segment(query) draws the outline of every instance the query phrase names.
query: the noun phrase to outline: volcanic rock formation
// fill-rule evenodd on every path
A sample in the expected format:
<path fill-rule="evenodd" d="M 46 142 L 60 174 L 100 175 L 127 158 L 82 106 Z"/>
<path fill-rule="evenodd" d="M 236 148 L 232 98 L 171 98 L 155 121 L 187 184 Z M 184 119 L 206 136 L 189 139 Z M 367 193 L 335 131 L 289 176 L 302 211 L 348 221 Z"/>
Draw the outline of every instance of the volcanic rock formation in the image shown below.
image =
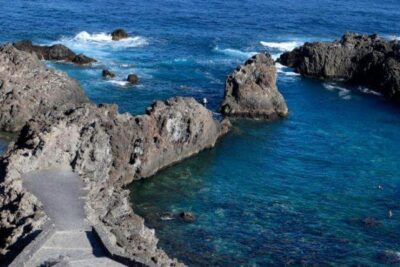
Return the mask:
<path fill-rule="evenodd" d="M 54 108 L 67 104 L 74 105 L 89 102 L 78 82 L 61 72 L 54 70 L 45 68 L 35 55 L 18 50 L 10 44 L 0 46 L 0 125 L 0 130 L 12 132 L 19 131 L 29 119 L 40 114 L 45 113 Z"/>
<path fill-rule="evenodd" d="M 149 266 L 178 266 L 178 262 L 169 258 L 161 249 L 157 248 L 157 239 L 153 231 L 145 227 L 143 219 L 134 213 L 129 203 L 129 191 L 123 189 L 124 185 L 134 180 L 148 177 L 154 174 L 160 169 L 195 154 L 204 149 L 214 146 L 218 138 L 229 130 L 230 124 L 225 120 L 220 122 L 213 119 L 212 113 L 192 98 L 174 97 L 164 102 L 158 101 L 148 108 L 145 115 L 133 116 L 127 113 L 119 114 L 116 106 L 86 104 L 66 109 L 54 109 L 45 114 L 39 115 L 28 122 L 21 132 L 19 138 L 0 160 L 0 167 L 3 171 L 0 177 L 0 208 L 0 255 L 5 255 L 21 241 L 35 233 L 43 224 L 46 218 L 41 205 L 37 199 L 22 186 L 21 175 L 33 171 L 71 167 L 84 181 L 89 191 L 86 206 L 89 221 L 94 225 L 101 225 L 115 247 L 125 256 Z"/>
<path fill-rule="evenodd" d="M 367 86 L 376 91 L 393 100 L 400 101 L 400 43 L 397 41 L 388 41 L 381 38 L 377 35 L 362 35 L 350 33 L 346 33 L 341 39 L 333 42 L 324 42 L 306 43 L 302 46 L 293 50 L 294 51 L 283 53 L 278 61 L 282 64 L 293 68 L 302 75 L 322 79 L 344 81 Z"/>
<path fill-rule="evenodd" d="M 225 85 L 225 93 L 224 100 L 221 106 L 221 112 L 225 115 L 242 117 L 259 118 L 271 120 L 280 117 L 286 117 L 288 114 L 288 109 L 285 100 L 277 88 L 276 83 L 276 70 L 274 62 L 269 54 L 262 53 L 253 56 L 235 70 L 227 79 Z"/>
<path fill-rule="evenodd" d="M 80 65 L 84 65 L 96 62 L 96 60 L 92 58 L 86 56 L 82 54 L 76 54 L 71 50 L 62 44 L 58 44 L 50 46 L 45 46 L 35 45 L 29 40 L 23 40 L 13 44 L 17 49 L 23 51 L 36 54 L 39 59 L 46 60 L 60 60 L 74 63 Z"/>

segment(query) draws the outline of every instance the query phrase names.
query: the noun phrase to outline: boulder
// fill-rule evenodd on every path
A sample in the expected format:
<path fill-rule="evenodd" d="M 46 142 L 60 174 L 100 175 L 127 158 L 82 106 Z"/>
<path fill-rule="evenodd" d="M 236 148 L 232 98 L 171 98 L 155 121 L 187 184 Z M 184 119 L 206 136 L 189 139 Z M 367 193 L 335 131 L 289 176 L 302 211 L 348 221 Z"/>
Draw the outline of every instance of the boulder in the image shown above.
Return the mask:
<path fill-rule="evenodd" d="M 2 80 L 0 94 L 0 130 L 4 131 L 13 132 L 19 131 L 25 124 L 29 120 L 33 117 L 64 105 L 74 105 L 89 102 L 78 82 L 68 76 L 62 72 L 47 68 L 40 62 L 36 56 L 19 50 L 11 45 L 2 45 L 0 48 L 0 80 Z"/>
<path fill-rule="evenodd" d="M 400 45 L 398 41 L 388 41 L 375 34 L 371 35 L 363 35 L 351 33 L 346 33 L 341 39 L 331 42 L 322 42 L 306 43 L 302 46 L 293 50 L 293 51 L 282 54 L 278 61 L 282 64 L 294 68 L 296 72 L 308 77 L 329 80 L 342 81 L 367 86 L 376 91 L 393 100 L 400 101 Z"/>
<path fill-rule="evenodd" d="M 83 54 L 78 54 L 80 55 L 76 55 L 71 61 L 72 62 L 79 65 L 85 65 L 90 64 L 94 62 L 96 62 L 96 60 L 92 58 L 88 57 Z"/>
<path fill-rule="evenodd" d="M 288 116 L 288 109 L 285 100 L 279 91 L 276 85 L 276 68 L 273 60 L 269 54 L 262 53 L 253 56 L 235 70 L 227 79 L 225 85 L 225 90 L 224 99 L 221 108 L 222 115 L 231 116 L 257 118 L 267 119 L 269 120 Z"/>
<path fill-rule="evenodd" d="M 71 50 L 62 44 L 58 44 L 50 46 L 45 46 L 35 45 L 29 40 L 24 40 L 15 43 L 12 45 L 19 50 L 31 53 L 36 54 L 39 59 L 44 60 L 59 60 L 76 63 L 77 64 L 88 64 L 97 61 L 82 54 L 77 55 Z"/>
<path fill-rule="evenodd" d="M 111 33 L 112 39 L 112 40 L 117 41 L 121 40 L 122 39 L 128 38 L 129 37 L 127 33 L 124 29 L 120 28 L 115 30 Z"/>
<path fill-rule="evenodd" d="M 128 74 L 127 81 L 132 84 L 137 84 L 139 81 L 139 79 L 137 75 L 135 74 L 130 74 L 129 76 Z"/>
<path fill-rule="evenodd" d="M 115 73 L 114 73 L 107 69 L 103 69 L 102 74 L 102 76 L 105 78 L 109 78 L 107 77 L 111 78 L 114 78 L 116 76 Z"/>
<path fill-rule="evenodd" d="M 195 219 L 195 215 L 191 212 L 182 212 L 181 214 L 180 212 L 180 217 L 186 222 L 193 222 Z"/>
<path fill-rule="evenodd" d="M 228 120 L 218 121 L 213 118 L 213 114 L 193 98 L 174 97 L 166 101 L 157 101 L 148 108 L 145 115 L 133 116 L 127 113 L 119 114 L 115 105 L 102 105 L 84 104 L 64 109 L 55 109 L 43 114 L 39 114 L 30 120 L 23 129 L 15 143 L 0 160 L 0 188 L 2 193 L 0 197 L 0 255 L 10 253 L 10 249 L 17 246 L 19 242 L 39 229 L 46 217 L 40 204 L 21 184 L 21 175 L 28 172 L 70 166 L 85 182 L 85 186 L 88 190 L 87 205 L 87 216 L 92 225 L 100 225 L 110 241 L 126 257 L 149 266 L 181 266 L 178 262 L 169 258 L 157 245 L 158 241 L 153 231 L 146 227 L 143 219 L 134 213 L 130 205 L 129 192 L 123 188 L 127 183 L 154 175 L 158 170 L 182 160 L 203 150 L 214 146 L 219 137 L 229 131 L 230 125 Z"/>

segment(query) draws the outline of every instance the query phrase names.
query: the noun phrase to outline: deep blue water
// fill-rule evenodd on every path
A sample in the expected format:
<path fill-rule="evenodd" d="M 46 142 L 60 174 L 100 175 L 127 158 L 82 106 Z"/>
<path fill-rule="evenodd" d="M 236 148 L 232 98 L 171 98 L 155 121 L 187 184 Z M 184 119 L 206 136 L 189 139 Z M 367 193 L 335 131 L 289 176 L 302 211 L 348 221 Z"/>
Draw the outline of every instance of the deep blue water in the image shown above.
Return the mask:
<path fill-rule="evenodd" d="M 156 228 L 161 246 L 171 255 L 192 266 L 256 266 L 292 264 L 339 265 L 379 265 L 377 254 L 383 250 L 400 251 L 400 108 L 371 93 L 364 93 L 365 89 L 301 78 L 288 69 L 279 68 L 278 86 L 287 101 L 290 111 L 290 118 L 272 123 L 257 121 L 235 121 L 233 131 L 219 142 L 215 148 L 162 171 L 153 178 L 131 185 L 134 210 L 145 217 L 148 226 Z M 306 41 L 336 39 L 346 31 L 369 33 L 376 32 L 390 39 L 400 35 L 400 2 L 396 0 L 374 1 L 370 0 L 248 1 L 83 1 L 0 1 L 0 42 L 30 39 L 43 44 L 62 42 L 74 50 L 96 58 L 101 62 L 91 67 L 76 67 L 70 64 L 50 63 L 54 67 L 64 70 L 79 80 L 90 98 L 96 102 L 118 103 L 120 110 L 140 114 L 154 100 L 179 95 L 209 98 L 210 108 L 216 111 L 223 95 L 224 78 L 238 65 L 255 52 L 268 51 L 275 56 Z M 196 216 L 196 222 L 186 224 L 180 220 L 160 221 L 158 213 L 192 211 Z M 107 32 L 122 26 L 134 37 L 121 43 L 110 42 Z M 138 73 L 141 83 L 136 86 L 127 86 L 122 82 L 129 73 Z M 104 66 L 118 73 L 116 80 L 103 80 L 100 73 Z M 369 216 L 378 222 L 376 226 L 369 227 L 359 221 Z"/>

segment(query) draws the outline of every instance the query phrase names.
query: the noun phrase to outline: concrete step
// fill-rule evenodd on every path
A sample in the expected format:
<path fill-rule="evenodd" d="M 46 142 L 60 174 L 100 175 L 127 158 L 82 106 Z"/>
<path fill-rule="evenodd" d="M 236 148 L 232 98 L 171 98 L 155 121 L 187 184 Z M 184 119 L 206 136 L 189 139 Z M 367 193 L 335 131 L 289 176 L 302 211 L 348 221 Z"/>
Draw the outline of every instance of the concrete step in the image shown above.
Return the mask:
<path fill-rule="evenodd" d="M 30 261 L 29 266 L 40 266 L 49 261 L 56 261 L 60 259 L 66 259 L 70 261 L 89 259 L 107 256 L 102 246 L 93 232 L 88 232 L 80 230 L 76 231 L 58 231 L 53 234 L 33 256 Z"/>
<path fill-rule="evenodd" d="M 100 267 L 119 267 L 126 266 L 106 257 L 100 257 L 96 258 L 94 257 L 92 258 L 84 259 L 82 260 L 68 261 L 65 266 L 72 267 L 93 267 L 91 266 Z"/>
<path fill-rule="evenodd" d="M 93 232 L 85 231 L 57 231 L 43 246 L 43 248 L 50 248 L 54 249 L 58 248 L 71 249 L 101 249 L 101 246 L 99 242 Z"/>

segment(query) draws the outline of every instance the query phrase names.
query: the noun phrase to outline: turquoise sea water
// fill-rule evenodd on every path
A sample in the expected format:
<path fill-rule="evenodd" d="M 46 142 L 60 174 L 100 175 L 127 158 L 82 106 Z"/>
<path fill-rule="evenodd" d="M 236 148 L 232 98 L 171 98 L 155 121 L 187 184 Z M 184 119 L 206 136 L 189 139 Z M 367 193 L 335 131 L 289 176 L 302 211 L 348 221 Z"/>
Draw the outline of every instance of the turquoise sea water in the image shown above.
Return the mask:
<path fill-rule="evenodd" d="M 287 101 L 290 112 L 289 118 L 271 123 L 259 121 L 234 121 L 234 129 L 215 148 L 162 171 L 153 178 L 131 184 L 133 208 L 145 218 L 148 225 L 156 229 L 161 245 L 169 254 L 192 266 L 265 266 L 290 264 L 299 265 L 381 265 L 378 255 L 383 250 L 400 251 L 400 108 L 363 88 L 353 88 L 337 83 L 330 83 L 302 78 L 286 68 L 279 67 L 278 87 Z M 397 0 L 375 1 L 370 0 L 250 1 L 104 1 L 0 1 L 0 42 L 30 38 L 41 44 L 62 43 L 74 50 L 96 58 L 101 62 L 88 68 L 59 63 L 48 63 L 53 67 L 64 70 L 80 81 L 89 97 L 95 102 L 118 103 L 121 111 L 139 114 L 153 101 L 176 95 L 193 96 L 198 99 L 208 98 L 210 108 L 216 111 L 222 99 L 225 77 L 239 64 L 257 51 L 267 51 L 275 56 L 307 41 L 337 39 L 344 31 L 377 32 L 390 40 L 400 35 L 400 4 Z M 159 214 L 166 212 L 178 213 L 191 210 L 197 218 L 193 223 L 186 223 L 179 219 L 161 221 Z M 111 42 L 108 32 L 123 26 L 133 37 L 121 43 Z M 138 86 L 127 86 L 123 80 L 130 73 L 137 73 L 141 81 Z M 118 74 L 116 80 L 103 80 L 100 72 L 105 66 Z M 369 217 L 374 224 L 364 222 Z"/>

